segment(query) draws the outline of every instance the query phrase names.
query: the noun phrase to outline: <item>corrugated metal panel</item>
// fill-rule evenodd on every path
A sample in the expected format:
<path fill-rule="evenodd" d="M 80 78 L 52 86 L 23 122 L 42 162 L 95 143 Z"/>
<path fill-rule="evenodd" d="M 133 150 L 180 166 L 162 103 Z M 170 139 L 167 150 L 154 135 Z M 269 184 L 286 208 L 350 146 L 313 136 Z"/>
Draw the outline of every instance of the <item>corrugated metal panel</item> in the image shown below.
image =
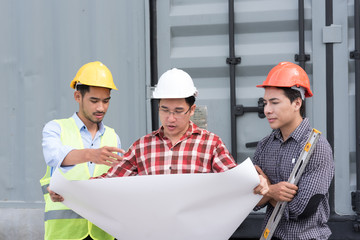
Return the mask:
<path fill-rule="evenodd" d="M 196 85 L 199 89 L 198 105 L 206 105 L 208 109 L 208 129 L 218 134 L 222 137 L 229 149 L 231 149 L 230 130 L 230 112 L 229 67 L 226 63 L 226 59 L 229 55 L 228 18 L 228 1 L 160 1 L 158 8 L 158 19 L 159 61 L 159 74 L 172 67 L 184 68 L 193 77 Z M 236 66 L 236 79 L 237 103 L 246 106 L 257 106 L 257 99 L 263 95 L 263 90 L 254 86 L 264 80 L 268 72 L 278 61 L 293 61 L 295 55 L 298 51 L 298 32 L 297 1 L 251 1 L 235 1 L 235 47 L 236 55 L 242 58 L 241 64 Z M 253 153 L 254 149 L 245 148 L 245 143 L 257 141 L 270 131 L 266 121 L 259 119 L 256 113 L 249 113 L 237 119 L 238 129 L 238 153 L 240 162 Z M 308 0 L 305 8 L 306 52 L 311 55 L 311 31 L 311 11 Z M 310 64 L 307 70 L 311 73 Z"/>
<path fill-rule="evenodd" d="M 52 119 L 71 116 L 78 107 L 73 98 L 73 90 L 68 86 L 79 67 L 87 62 L 99 60 L 110 68 L 119 91 L 113 91 L 110 108 L 104 122 L 116 129 L 122 141 L 123 146 L 126 150 L 133 141 L 146 133 L 145 66 L 145 1 L 112 0 L 104 1 L 86 0 L 74 1 L 70 0 L 58 1 L 37 0 L 31 1 L 22 1 L 2 0 L 0 11 L 0 27 L 2 34 L 0 41 L 0 71 L 2 75 L 0 92 L 2 115 L 0 130 L 2 134 L 0 148 L 0 162 L 2 169 L 0 176 L 0 208 L 43 208 L 43 199 L 38 180 L 45 174 L 45 163 L 42 156 L 41 135 L 44 124 Z M 9 219 L 1 222 L 0 231 L 4 236 L 0 234 L 0 239 L 18 239 L 6 234 L 15 233 L 20 229 L 28 229 L 25 225 L 42 219 L 24 218 L 22 222 L 13 222 Z M 41 235 L 31 239 L 42 239 Z M 42 229 L 34 229 L 40 233 Z M 11 230 L 16 225 L 16 229 Z"/>
<path fill-rule="evenodd" d="M 356 168 L 354 167 L 355 161 L 355 110 L 354 61 L 349 59 L 350 51 L 354 50 L 354 1 L 334 1 L 334 24 L 341 26 L 341 42 L 334 44 L 334 92 L 334 135 L 335 179 L 335 186 L 336 212 L 340 214 L 354 214 L 351 203 L 351 191 L 355 190 L 356 186 L 355 178 Z"/>
<path fill-rule="evenodd" d="M 208 116 L 207 128 L 220 136 L 231 150 L 229 68 L 225 60 L 229 56 L 228 17 L 228 0 L 175 0 L 173 1 L 158 1 L 158 48 L 159 75 L 171 67 L 182 68 L 192 76 L 199 91 L 198 105 L 207 106 Z M 276 0 L 237 0 L 235 4 L 235 48 L 236 56 L 241 58 L 241 64 L 236 66 L 236 81 L 237 103 L 246 106 L 257 106 L 257 99 L 263 95 L 263 90 L 254 87 L 265 79 L 269 70 L 280 61 L 294 61 L 294 56 L 299 52 L 298 27 L 298 1 Z M 342 42 L 334 43 L 335 135 L 336 187 L 335 207 L 338 214 L 352 214 L 350 198 L 350 191 L 355 189 L 354 176 L 354 143 L 354 82 L 353 63 L 349 58 L 348 48 L 353 49 L 353 1 L 334 1 L 334 23 L 342 26 Z M 320 130 L 326 137 L 326 101 L 325 46 L 322 33 L 325 23 L 325 1 L 315 1 L 305 0 L 305 53 L 312 57 L 305 67 L 310 77 L 314 97 L 306 100 L 307 114 L 314 127 Z M 243 116 L 237 118 L 237 138 L 238 162 L 253 154 L 254 148 L 245 148 L 246 142 L 256 142 L 271 131 L 266 120 L 259 119 L 256 113 L 247 113 Z M 348 77 L 350 83 L 345 82 Z"/>

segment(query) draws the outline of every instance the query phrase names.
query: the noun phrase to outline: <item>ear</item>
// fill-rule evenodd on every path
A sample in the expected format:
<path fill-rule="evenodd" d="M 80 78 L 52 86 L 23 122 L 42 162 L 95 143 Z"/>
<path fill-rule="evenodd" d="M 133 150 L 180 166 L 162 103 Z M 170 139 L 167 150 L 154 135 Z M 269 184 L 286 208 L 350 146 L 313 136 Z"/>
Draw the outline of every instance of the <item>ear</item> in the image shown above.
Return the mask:
<path fill-rule="evenodd" d="M 80 91 L 75 91 L 74 94 L 74 98 L 76 102 L 80 103 L 82 95 L 81 97 L 81 95 Z"/>
<path fill-rule="evenodd" d="M 193 104 L 191 107 L 190 112 L 190 116 L 193 116 L 196 108 L 196 104 Z"/>
<path fill-rule="evenodd" d="M 293 101 L 293 103 L 295 111 L 300 111 L 300 109 L 303 103 L 302 99 L 299 97 Z"/>

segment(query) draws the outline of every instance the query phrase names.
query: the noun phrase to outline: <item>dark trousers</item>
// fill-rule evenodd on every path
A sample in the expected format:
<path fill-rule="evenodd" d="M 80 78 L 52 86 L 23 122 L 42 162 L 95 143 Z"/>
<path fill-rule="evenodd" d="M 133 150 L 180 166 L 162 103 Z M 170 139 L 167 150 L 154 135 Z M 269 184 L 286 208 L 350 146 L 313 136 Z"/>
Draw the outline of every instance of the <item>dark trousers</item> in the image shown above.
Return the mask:
<path fill-rule="evenodd" d="M 89 234 L 87 237 L 82 240 L 93 240 Z M 115 238 L 115 240 L 116 240 L 116 239 Z"/>
<path fill-rule="evenodd" d="M 281 239 L 276 237 L 272 237 L 271 240 L 281 240 Z M 314 239 L 309 239 L 312 240 L 316 240 Z"/>

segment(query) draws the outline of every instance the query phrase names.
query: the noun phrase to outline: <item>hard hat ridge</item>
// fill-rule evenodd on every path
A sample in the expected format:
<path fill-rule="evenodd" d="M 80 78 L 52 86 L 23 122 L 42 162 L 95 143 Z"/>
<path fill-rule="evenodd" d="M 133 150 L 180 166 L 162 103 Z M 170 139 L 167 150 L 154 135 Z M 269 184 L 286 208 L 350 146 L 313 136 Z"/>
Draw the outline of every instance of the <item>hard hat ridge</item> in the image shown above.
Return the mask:
<path fill-rule="evenodd" d="M 173 68 L 162 74 L 154 91 L 152 98 L 154 99 L 177 98 L 186 98 L 192 96 L 196 97 L 198 93 L 197 89 L 194 85 L 193 81 L 189 74 L 184 71 L 180 69 Z"/>

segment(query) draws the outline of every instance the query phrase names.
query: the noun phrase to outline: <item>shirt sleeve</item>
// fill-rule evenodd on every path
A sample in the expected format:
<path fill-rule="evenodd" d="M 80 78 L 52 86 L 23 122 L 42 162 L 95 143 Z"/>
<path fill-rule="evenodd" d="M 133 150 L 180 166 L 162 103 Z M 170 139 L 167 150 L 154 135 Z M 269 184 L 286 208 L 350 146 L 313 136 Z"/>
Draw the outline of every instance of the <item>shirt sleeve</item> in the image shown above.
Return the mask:
<path fill-rule="evenodd" d="M 287 204 L 285 211 L 285 215 L 286 219 L 297 219 L 299 215 L 301 215 L 305 209 L 309 201 L 313 196 L 317 194 L 326 195 L 327 193 L 334 175 L 334 165 L 332 151 L 330 146 L 325 139 L 320 138 L 305 170 L 298 184 L 298 191 L 293 200 Z"/>
<path fill-rule="evenodd" d="M 48 122 L 43 129 L 42 135 L 43 135 L 42 141 L 43 153 L 46 164 L 52 168 L 55 168 L 61 165 L 62 162 L 69 152 L 75 148 L 65 145 L 62 144 L 60 134 L 61 136 L 61 128 L 60 126 L 57 122 L 53 121 Z M 63 168 L 66 169 L 66 167 Z"/>
<path fill-rule="evenodd" d="M 225 145 L 220 138 L 219 138 L 216 143 L 213 155 L 214 155 L 212 163 L 212 166 L 213 172 L 223 172 L 228 170 L 236 166 L 236 164 L 233 158 L 228 150 Z"/>
<path fill-rule="evenodd" d="M 260 150 L 262 149 L 263 140 L 259 142 L 254 154 L 253 158 L 252 159 L 253 164 L 256 165 L 260 166 L 259 159 Z M 253 209 L 254 211 L 258 211 L 267 206 L 268 206 L 268 202 L 264 204 L 259 206 L 255 206 Z"/>
<path fill-rule="evenodd" d="M 258 166 L 260 165 L 259 160 L 259 156 L 261 148 L 262 150 L 262 145 L 263 141 L 260 141 L 257 146 L 253 157 L 252 160 L 252 161 L 254 165 L 258 165 Z"/>
<path fill-rule="evenodd" d="M 121 141 L 119 136 L 115 133 L 116 134 L 117 142 L 117 147 L 121 149 Z"/>

